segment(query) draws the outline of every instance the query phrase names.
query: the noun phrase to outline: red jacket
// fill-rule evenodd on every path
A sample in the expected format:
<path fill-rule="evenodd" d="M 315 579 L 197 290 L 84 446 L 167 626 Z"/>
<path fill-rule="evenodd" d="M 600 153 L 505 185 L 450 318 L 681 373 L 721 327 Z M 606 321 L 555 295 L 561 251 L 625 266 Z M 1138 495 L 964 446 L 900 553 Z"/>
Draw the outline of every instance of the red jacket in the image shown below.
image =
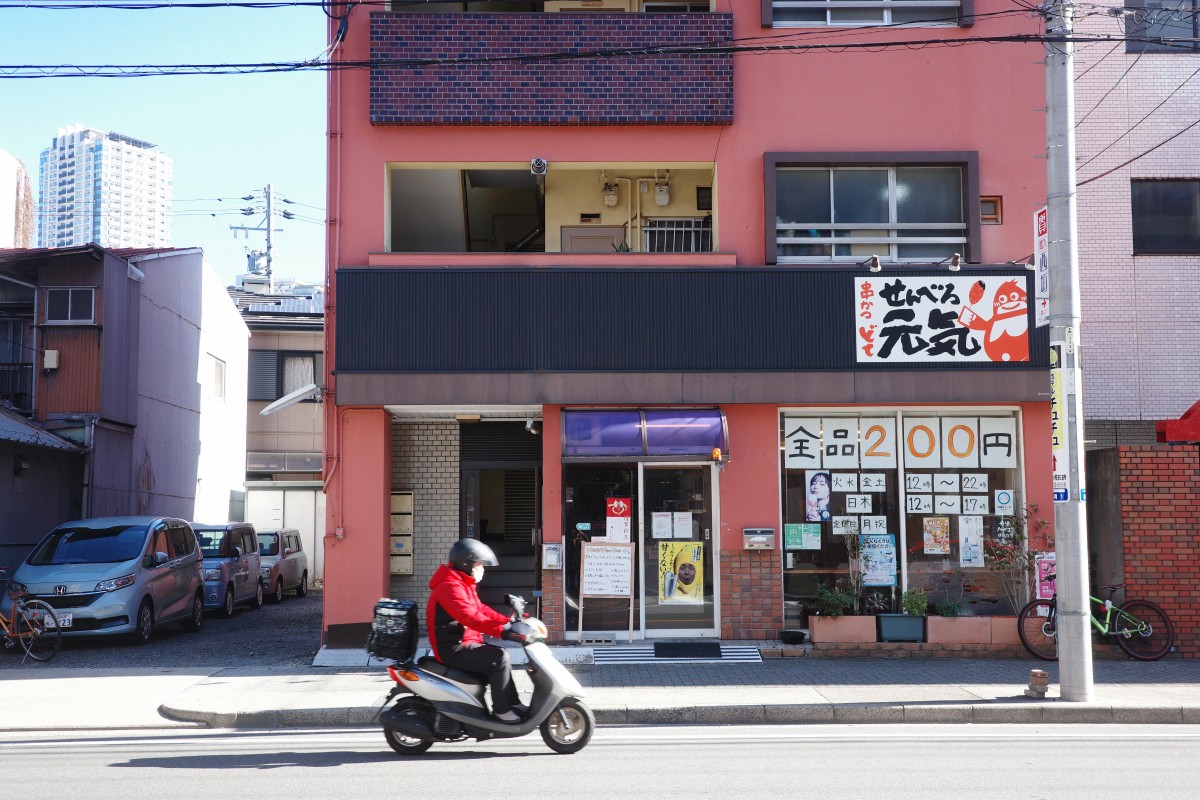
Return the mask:
<path fill-rule="evenodd" d="M 479 597 L 474 578 L 444 563 L 438 569 L 430 580 L 429 587 L 432 593 L 427 608 L 427 632 L 436 657 L 442 662 L 442 653 L 461 643 L 482 643 L 484 634 L 499 638 L 509 618 L 484 604 Z"/>

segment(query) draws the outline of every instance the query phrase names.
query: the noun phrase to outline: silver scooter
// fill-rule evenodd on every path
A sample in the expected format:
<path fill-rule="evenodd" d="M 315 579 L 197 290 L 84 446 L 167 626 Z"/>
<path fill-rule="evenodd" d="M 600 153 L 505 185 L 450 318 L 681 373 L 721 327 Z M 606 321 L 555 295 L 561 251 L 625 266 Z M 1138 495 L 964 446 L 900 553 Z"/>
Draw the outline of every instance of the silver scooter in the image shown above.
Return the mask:
<path fill-rule="evenodd" d="M 389 675 L 397 684 L 390 691 L 379 716 L 388 744 L 401 755 L 419 755 L 436 743 L 524 736 L 539 727 L 544 742 L 553 750 L 562 754 L 573 754 L 586 746 L 595 728 L 594 714 L 581 700 L 585 692 L 574 676 L 556 660 L 550 648 L 544 643 L 548 631 L 540 619 L 524 616 L 525 599 L 509 594 L 506 599 L 514 614 L 508 636 L 512 640 L 521 640 L 528 659 L 526 670 L 534 684 L 528 714 L 523 720 L 507 723 L 491 717 L 484 701 L 486 677 L 449 668 L 428 655 L 412 662 L 387 667 Z"/>

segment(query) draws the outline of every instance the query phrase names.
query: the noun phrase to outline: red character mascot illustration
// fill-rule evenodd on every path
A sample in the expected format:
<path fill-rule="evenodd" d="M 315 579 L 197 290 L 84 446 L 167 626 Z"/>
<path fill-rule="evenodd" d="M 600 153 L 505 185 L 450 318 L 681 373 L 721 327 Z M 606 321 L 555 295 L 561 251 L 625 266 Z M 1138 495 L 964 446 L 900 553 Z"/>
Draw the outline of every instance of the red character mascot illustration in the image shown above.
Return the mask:
<path fill-rule="evenodd" d="M 983 345 L 986 354 L 993 362 L 1029 361 L 1027 293 L 1016 280 L 1009 280 L 999 287 L 994 297 L 992 315 L 986 319 L 980 317 L 968 306 L 964 306 L 959 316 L 959 323 L 969 329 L 984 332 Z M 986 288 L 983 281 L 977 281 L 971 288 L 969 300 L 971 304 L 978 303 L 983 297 Z"/>

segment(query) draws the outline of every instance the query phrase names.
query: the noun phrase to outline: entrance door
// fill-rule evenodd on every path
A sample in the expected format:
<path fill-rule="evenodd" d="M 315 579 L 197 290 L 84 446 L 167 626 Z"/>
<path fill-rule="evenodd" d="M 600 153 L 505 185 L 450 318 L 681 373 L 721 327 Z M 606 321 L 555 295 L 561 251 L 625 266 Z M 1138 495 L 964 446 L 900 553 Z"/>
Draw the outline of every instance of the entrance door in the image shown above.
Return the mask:
<path fill-rule="evenodd" d="M 640 520 L 643 631 L 647 637 L 717 636 L 717 564 L 714 556 L 718 515 L 716 507 L 715 468 L 710 464 L 684 465 L 641 464 Z"/>

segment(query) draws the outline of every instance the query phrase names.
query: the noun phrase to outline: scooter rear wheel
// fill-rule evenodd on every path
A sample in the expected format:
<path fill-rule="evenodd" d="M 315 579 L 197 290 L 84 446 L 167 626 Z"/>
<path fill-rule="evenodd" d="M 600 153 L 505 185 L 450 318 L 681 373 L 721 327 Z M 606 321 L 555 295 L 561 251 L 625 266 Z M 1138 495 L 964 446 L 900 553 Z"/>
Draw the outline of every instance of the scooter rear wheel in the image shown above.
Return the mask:
<path fill-rule="evenodd" d="M 422 754 L 432 746 L 433 741 L 410 736 L 399 731 L 385 727 L 384 732 L 385 738 L 392 749 L 399 754 L 413 756 Z M 418 701 L 411 697 L 404 697 L 396 702 L 394 709 L 403 714 L 410 714 L 423 716 L 422 710 L 418 707 Z"/>
<path fill-rule="evenodd" d="M 582 749 L 590 740 L 595 728 L 595 718 L 590 709 L 582 703 L 572 698 L 566 698 L 541 724 L 540 729 L 543 740 L 551 749 L 560 754 L 573 754 Z"/>

